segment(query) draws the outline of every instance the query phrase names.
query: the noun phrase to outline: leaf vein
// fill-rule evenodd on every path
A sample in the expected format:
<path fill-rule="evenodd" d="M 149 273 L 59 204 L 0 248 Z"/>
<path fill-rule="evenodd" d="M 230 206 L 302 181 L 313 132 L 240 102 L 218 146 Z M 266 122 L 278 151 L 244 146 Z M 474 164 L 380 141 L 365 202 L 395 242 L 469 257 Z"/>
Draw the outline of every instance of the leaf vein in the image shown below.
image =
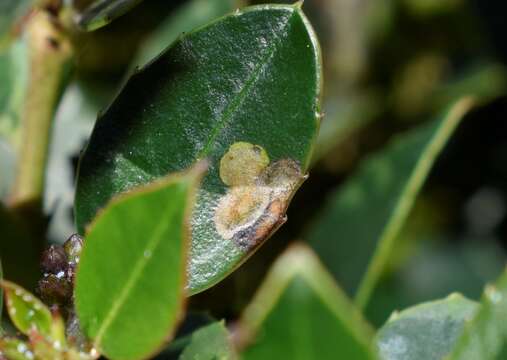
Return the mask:
<path fill-rule="evenodd" d="M 140 253 L 140 257 L 134 266 L 128 279 L 123 289 L 117 299 L 112 305 L 111 308 L 99 329 L 95 338 L 95 344 L 100 344 L 104 335 L 117 316 L 127 300 L 129 295 L 146 266 L 151 258 L 144 256 L 144 253 Z M 161 241 L 161 234 L 164 233 L 172 222 L 170 218 L 166 221 L 163 221 L 158 224 L 152 234 L 147 244 L 145 251 L 153 254 L 155 250 Z M 171 204 L 168 204 L 163 213 L 166 213 Z"/>
<path fill-rule="evenodd" d="M 259 62 L 250 75 L 237 95 L 225 110 L 221 118 L 213 129 L 210 138 L 203 148 L 197 155 L 197 159 L 201 159 L 207 155 L 216 139 L 222 130 L 229 122 L 232 116 L 242 103 L 249 93 L 252 88 L 257 82 L 259 80 L 262 69 L 266 66 L 273 57 L 281 42 L 283 36 L 275 36 L 273 45 L 269 47 L 264 58 Z M 296 12 L 294 10 L 288 18 L 280 31 L 287 33 L 287 28 L 291 20 Z"/>

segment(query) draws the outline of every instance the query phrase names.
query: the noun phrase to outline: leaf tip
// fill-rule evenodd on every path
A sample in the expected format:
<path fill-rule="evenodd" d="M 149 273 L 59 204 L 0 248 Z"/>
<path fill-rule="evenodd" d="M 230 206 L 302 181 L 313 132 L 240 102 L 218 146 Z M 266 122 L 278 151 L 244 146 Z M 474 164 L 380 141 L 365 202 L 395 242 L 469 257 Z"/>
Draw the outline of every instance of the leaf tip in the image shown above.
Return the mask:
<path fill-rule="evenodd" d="M 299 0 L 297 1 L 293 4 L 293 7 L 298 10 L 302 10 L 302 7 L 304 3 L 304 0 Z"/>

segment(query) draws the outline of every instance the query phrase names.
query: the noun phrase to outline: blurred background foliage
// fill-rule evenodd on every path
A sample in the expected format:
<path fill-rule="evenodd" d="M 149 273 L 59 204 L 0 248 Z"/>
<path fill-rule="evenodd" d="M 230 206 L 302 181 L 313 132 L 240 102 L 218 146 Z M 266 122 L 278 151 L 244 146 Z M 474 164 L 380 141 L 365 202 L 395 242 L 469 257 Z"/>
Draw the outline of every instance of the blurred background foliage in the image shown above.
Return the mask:
<path fill-rule="evenodd" d="M 218 286 L 191 298 L 190 308 L 207 310 L 216 318 L 234 319 L 249 301 L 274 259 L 293 241 L 302 240 L 331 197 L 369 155 L 382 149 L 393 137 L 432 119 L 453 101 L 465 95 L 475 95 L 479 104 L 464 120 L 437 161 L 396 243 L 396 250 L 367 310 L 367 317 L 377 326 L 383 323 L 392 311 L 458 291 L 473 299 L 478 298 L 486 281 L 496 278 L 505 265 L 507 244 L 507 132 L 505 91 L 507 87 L 507 46 L 504 40 L 506 3 L 500 0 L 484 2 L 477 0 L 305 0 L 304 9 L 319 37 L 322 48 L 325 82 L 323 119 L 310 177 L 295 197 L 288 213 L 289 221 L 250 260 Z M 72 208 L 75 174 L 79 152 L 85 145 L 98 113 L 108 105 L 130 73 L 158 54 L 183 32 L 188 31 L 236 8 L 263 1 L 213 0 L 145 0 L 132 11 L 96 32 L 75 34 L 76 64 L 72 82 L 64 94 L 55 120 L 47 178 L 45 208 L 49 217 L 49 240 L 62 243 L 74 230 Z M 23 84 L 23 42 L 19 40 L 3 48 L 0 57 L 0 82 L 17 81 L 16 91 L 5 95 L 0 88 L 0 195 L 4 197 L 12 182 L 12 175 L 16 162 L 16 126 Z M 329 244 L 347 244 L 347 234 L 338 231 L 327 233 Z M 336 256 L 335 262 L 344 261 L 349 256 L 346 252 Z M 78 0 L 76 6 L 85 8 L 87 1 Z M 361 219 L 367 227 L 369 219 Z"/>

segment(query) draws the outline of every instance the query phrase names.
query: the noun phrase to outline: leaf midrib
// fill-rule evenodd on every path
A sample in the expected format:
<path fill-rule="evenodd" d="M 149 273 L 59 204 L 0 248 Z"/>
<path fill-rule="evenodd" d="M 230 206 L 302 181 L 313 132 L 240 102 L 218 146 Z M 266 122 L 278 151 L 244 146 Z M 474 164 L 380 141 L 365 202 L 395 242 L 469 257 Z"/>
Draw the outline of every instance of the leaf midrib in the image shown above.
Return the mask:
<path fill-rule="evenodd" d="M 238 109 L 253 87 L 258 81 L 263 68 L 269 63 L 281 43 L 283 37 L 283 33 L 288 33 L 288 28 L 294 15 L 297 11 L 292 9 L 292 12 L 281 29 L 278 31 L 282 33 L 279 37 L 275 35 L 272 46 L 267 49 L 266 54 L 260 62 L 259 62 L 245 82 L 242 88 L 223 113 L 222 117 L 218 119 L 217 124 L 213 128 L 209 139 L 200 152 L 198 152 L 197 159 L 203 159 L 209 152 L 216 139 L 229 122 L 233 115 Z"/>
<path fill-rule="evenodd" d="M 98 346 L 100 344 L 104 335 L 115 319 L 128 298 L 137 281 L 140 277 L 147 264 L 153 257 L 145 257 L 144 252 L 148 251 L 154 254 L 157 247 L 161 241 L 161 234 L 165 232 L 169 227 L 174 217 L 173 213 L 171 218 L 161 222 L 159 224 L 155 229 L 152 234 L 143 253 L 140 253 L 140 256 L 129 276 L 126 284 L 115 302 L 112 303 L 111 309 L 103 322 L 101 327 L 99 327 L 94 343 Z M 169 202 L 162 213 L 166 213 L 173 203 Z"/>

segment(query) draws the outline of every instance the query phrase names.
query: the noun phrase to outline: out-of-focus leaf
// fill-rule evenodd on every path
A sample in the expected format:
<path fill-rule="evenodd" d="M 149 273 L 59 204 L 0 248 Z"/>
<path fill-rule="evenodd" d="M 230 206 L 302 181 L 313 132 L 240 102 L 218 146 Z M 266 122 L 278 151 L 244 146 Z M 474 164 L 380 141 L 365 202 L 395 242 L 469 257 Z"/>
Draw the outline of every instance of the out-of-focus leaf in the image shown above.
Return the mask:
<path fill-rule="evenodd" d="M 462 335 L 458 340 L 448 360 L 473 360 L 477 359 L 486 360 L 497 360 L 505 359 L 505 353 L 507 342 L 507 273 L 506 271 L 494 285 L 487 285 L 482 298 L 480 308 L 477 313 L 471 321 L 465 325 L 465 329 Z"/>
<path fill-rule="evenodd" d="M 117 18 L 121 16 L 143 1 L 144 0 L 96 0 L 87 8 L 82 12 L 76 15 L 75 20 L 78 26 L 84 30 L 91 31 L 98 29 L 108 24 Z"/>
<path fill-rule="evenodd" d="M 503 65 L 496 63 L 485 63 L 467 69 L 447 82 L 440 85 L 432 92 L 431 97 L 432 108 L 436 109 L 440 108 L 450 101 L 467 94 L 471 94 L 481 102 L 486 102 L 504 94 L 507 89 L 507 70 Z"/>
<path fill-rule="evenodd" d="M 2 355 L 6 357 L 6 359 L 11 360 L 34 360 L 34 354 L 26 343 L 16 338 L 6 337 L 0 337 L 0 356 Z"/>
<path fill-rule="evenodd" d="M 21 39 L 12 44 L 5 53 L 0 53 L 0 85 L 0 116 L 0 137 L 3 137 L 12 146 L 17 146 L 19 142 L 20 117 L 23 103 L 28 81 L 28 49 L 25 41 Z"/>
<path fill-rule="evenodd" d="M 153 59 L 171 44 L 183 33 L 203 25 L 233 10 L 236 0 L 192 0 L 182 5 L 182 8 L 178 10 L 160 25 L 157 29 L 142 45 L 137 56 L 135 63 L 137 65 L 144 65 Z"/>
<path fill-rule="evenodd" d="M 11 145 L 7 143 L 4 139 L 0 138 L 0 200 L 5 199 L 8 194 L 13 182 L 15 169 L 15 155 Z"/>
<path fill-rule="evenodd" d="M 412 15 L 423 17 L 427 17 L 440 15 L 440 14 L 449 12 L 454 11 L 465 3 L 460 0 L 403 0 L 403 2 Z"/>
<path fill-rule="evenodd" d="M 203 182 L 192 221 L 192 246 L 189 267 L 189 293 L 196 293 L 214 285 L 237 267 L 285 221 L 285 212 L 292 196 L 305 177 L 319 123 L 321 80 L 320 54 L 314 34 L 298 3 L 294 5 L 271 5 L 251 7 L 227 16 L 183 36 L 154 61 L 133 76 L 114 102 L 96 124 L 88 146 L 81 160 L 76 193 L 75 209 L 78 232 L 83 233 L 86 226 L 111 197 L 175 171 L 180 170 L 203 158 L 209 159 L 210 169 Z"/>
<path fill-rule="evenodd" d="M 74 82 L 67 87 L 57 111 L 54 123 L 46 176 L 44 200 L 44 210 L 50 217 L 48 232 L 50 240 L 62 242 L 71 234 L 75 232 L 74 220 L 71 215 L 74 201 L 75 185 L 74 168 L 71 158 L 77 156 L 91 133 L 97 114 L 106 104 L 113 90 L 107 86 L 82 82 Z"/>
<path fill-rule="evenodd" d="M 2 0 L 0 3 L 0 52 L 8 44 L 10 35 L 12 34 L 13 28 L 17 20 L 19 20 L 23 15 L 27 13 L 33 1 L 31 0 Z"/>
<path fill-rule="evenodd" d="M 459 244 L 458 239 L 448 238 L 436 239 L 427 235 L 413 239 L 415 247 L 401 266 L 396 266 L 395 273 L 390 274 L 380 282 L 372 297 L 376 300 L 370 302 L 366 310 L 367 318 L 375 325 L 381 325 L 392 311 L 392 309 L 402 309 L 414 304 L 420 303 L 429 299 L 437 299 L 446 296 L 451 289 L 458 292 L 471 299 L 479 298 L 486 282 L 498 276 L 502 271 L 505 265 L 505 256 L 500 246 L 491 239 L 459 239 L 465 243 Z M 407 238 L 403 237 L 404 244 Z"/>
<path fill-rule="evenodd" d="M 186 276 L 188 223 L 194 193 L 204 169 L 201 164 L 188 173 L 173 175 L 119 197 L 112 201 L 103 211 L 92 225 L 85 241 L 76 278 L 75 303 L 82 330 L 93 342 L 96 349 L 112 359 L 135 359 L 144 358 L 156 351 L 168 337 L 180 319 L 184 305 Z"/>
<path fill-rule="evenodd" d="M 178 360 L 185 349 L 191 341 L 193 333 L 210 325 L 216 322 L 213 318 L 205 313 L 196 312 L 187 312 L 185 318 L 180 325 L 174 339 L 170 342 L 166 348 L 153 358 L 153 360 Z"/>
<path fill-rule="evenodd" d="M 202 360 L 206 360 L 225 359 L 230 360 L 237 359 L 229 339 L 229 334 L 223 322 L 216 322 L 194 332 L 191 336 L 190 343 L 185 348 L 179 359 L 182 360 L 193 360 L 197 359 Z"/>
<path fill-rule="evenodd" d="M 328 204 L 308 233 L 307 238 L 333 274 L 349 292 L 353 293 L 362 277 L 362 281 L 356 296 L 357 303 L 362 307 L 368 302 L 369 297 L 384 269 L 393 248 L 394 241 L 409 213 L 420 189 L 434 162 L 463 116 L 468 112 L 473 102 L 467 97 L 452 105 L 439 119 L 400 137 L 381 152 L 368 158 L 345 185 L 330 197 Z"/>
<path fill-rule="evenodd" d="M 19 286 L 5 280 L 1 280 L 0 284 L 5 293 L 6 305 L 7 311 L 14 325 L 25 335 L 29 335 L 31 331 L 36 331 L 41 334 L 48 337 L 52 337 L 52 315 L 49 309 L 38 299 L 33 295 Z"/>
<path fill-rule="evenodd" d="M 458 294 L 453 294 L 445 299 L 421 304 L 405 310 L 399 313 L 395 312 L 384 326 L 378 332 L 376 341 L 379 355 L 381 360 L 434 360 L 441 359 L 451 351 L 456 341 L 463 331 L 465 325 L 474 315 L 478 307 L 477 303 L 469 300 Z"/>
<path fill-rule="evenodd" d="M 264 359 L 352 359 L 357 360 L 374 358 L 370 348 L 372 331 L 362 318 L 359 312 L 336 285 L 331 276 L 327 273 L 311 250 L 302 245 L 296 245 L 291 248 L 277 260 L 251 304 L 245 310 L 237 329 L 238 343 L 251 343 L 243 352 L 242 358 L 247 360 Z"/>
<path fill-rule="evenodd" d="M 329 153 L 335 147 L 346 140 L 349 136 L 363 127 L 371 121 L 378 112 L 380 105 L 373 94 L 355 96 L 329 97 L 324 105 L 324 119 L 320 128 L 314 153 L 312 157 L 312 162 L 316 162 Z"/>

